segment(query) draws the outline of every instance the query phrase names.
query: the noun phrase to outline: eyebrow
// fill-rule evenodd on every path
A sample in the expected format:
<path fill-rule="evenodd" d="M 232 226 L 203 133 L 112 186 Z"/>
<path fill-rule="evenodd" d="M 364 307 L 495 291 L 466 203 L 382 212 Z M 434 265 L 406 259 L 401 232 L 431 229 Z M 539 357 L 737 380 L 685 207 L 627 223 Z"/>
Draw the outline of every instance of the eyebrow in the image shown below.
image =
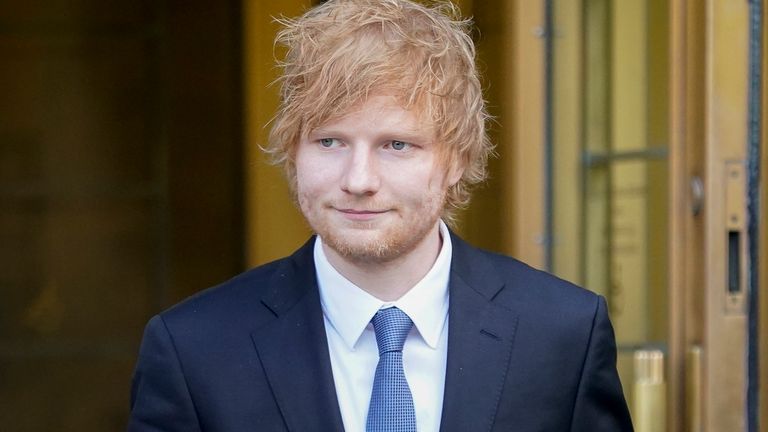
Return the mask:
<path fill-rule="evenodd" d="M 391 130 L 383 130 L 376 135 L 388 137 L 389 139 L 408 142 L 424 143 L 434 141 L 431 133 L 426 131 L 422 132 L 417 131 Z M 318 127 L 308 133 L 307 137 L 314 138 L 326 137 L 333 138 L 343 138 L 347 136 L 347 133 L 340 129 Z"/>

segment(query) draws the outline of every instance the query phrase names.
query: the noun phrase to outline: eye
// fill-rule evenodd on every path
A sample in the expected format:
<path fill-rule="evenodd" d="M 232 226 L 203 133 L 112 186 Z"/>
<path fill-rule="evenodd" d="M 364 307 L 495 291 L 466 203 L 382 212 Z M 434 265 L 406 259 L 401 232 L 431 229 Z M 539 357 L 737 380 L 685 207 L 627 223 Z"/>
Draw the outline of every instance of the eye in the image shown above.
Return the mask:
<path fill-rule="evenodd" d="M 411 144 L 401 141 L 393 140 L 390 145 L 392 149 L 397 150 L 402 150 L 407 149 L 410 145 Z"/>
<path fill-rule="evenodd" d="M 325 148 L 330 148 L 334 146 L 336 142 L 337 141 L 333 138 L 321 138 L 319 141 L 320 145 Z"/>

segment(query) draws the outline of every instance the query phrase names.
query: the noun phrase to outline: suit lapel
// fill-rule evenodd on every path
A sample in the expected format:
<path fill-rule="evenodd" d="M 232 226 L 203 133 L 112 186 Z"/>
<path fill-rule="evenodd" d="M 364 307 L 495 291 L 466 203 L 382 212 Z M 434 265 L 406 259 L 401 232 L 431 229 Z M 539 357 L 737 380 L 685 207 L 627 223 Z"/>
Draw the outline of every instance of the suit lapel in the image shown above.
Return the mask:
<path fill-rule="evenodd" d="M 275 398 L 289 431 L 321 430 L 342 431 L 343 425 L 336 395 L 318 290 L 312 253 L 314 241 L 310 241 L 295 254 L 283 263 L 283 267 L 276 271 L 270 287 L 270 292 L 261 302 L 275 314 L 275 319 L 252 333 L 252 338 Z"/>
<path fill-rule="evenodd" d="M 493 298 L 503 289 L 503 283 L 489 261 L 456 236 L 452 236 L 453 250 L 450 290 L 448 349 L 444 398 L 440 432 L 486 431 L 491 429 L 498 406 L 498 401 L 509 365 L 517 323 L 517 314 L 493 302 Z"/>
<path fill-rule="evenodd" d="M 277 403 L 289 431 L 319 430 L 344 431 L 337 400 L 316 280 L 312 249 L 314 241 L 310 241 L 278 269 L 262 302 L 276 317 L 268 323 L 252 332 L 252 338 Z M 440 432 L 490 431 L 498 406 L 498 400 L 509 366 L 517 320 L 515 313 L 493 302 L 493 298 L 505 287 L 488 260 L 456 236 L 452 236 L 453 252 L 450 284 L 449 329 L 445 389 Z"/>

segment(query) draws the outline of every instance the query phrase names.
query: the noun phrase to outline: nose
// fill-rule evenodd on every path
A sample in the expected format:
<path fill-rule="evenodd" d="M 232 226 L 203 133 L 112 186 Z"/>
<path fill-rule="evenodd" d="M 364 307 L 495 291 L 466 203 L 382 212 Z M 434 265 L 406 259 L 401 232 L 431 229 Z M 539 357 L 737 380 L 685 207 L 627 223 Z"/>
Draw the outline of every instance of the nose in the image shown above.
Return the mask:
<path fill-rule="evenodd" d="M 377 161 L 371 150 L 363 146 L 357 146 L 352 151 L 343 175 L 342 188 L 345 192 L 356 195 L 371 195 L 377 192 L 380 186 L 380 180 Z"/>

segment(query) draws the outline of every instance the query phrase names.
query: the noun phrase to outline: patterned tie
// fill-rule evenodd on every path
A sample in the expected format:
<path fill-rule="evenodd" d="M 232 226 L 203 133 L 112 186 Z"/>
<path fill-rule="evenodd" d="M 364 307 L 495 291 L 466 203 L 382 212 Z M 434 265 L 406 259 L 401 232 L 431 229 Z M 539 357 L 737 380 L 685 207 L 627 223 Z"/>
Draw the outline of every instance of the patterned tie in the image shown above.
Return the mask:
<path fill-rule="evenodd" d="M 366 432 L 416 432 L 416 419 L 412 396 L 404 372 L 402 354 L 403 346 L 407 336 L 413 324 L 410 318 L 402 311 L 394 306 L 377 312 L 371 321 L 374 327 L 380 356 L 376 370 L 366 426 Z"/>

